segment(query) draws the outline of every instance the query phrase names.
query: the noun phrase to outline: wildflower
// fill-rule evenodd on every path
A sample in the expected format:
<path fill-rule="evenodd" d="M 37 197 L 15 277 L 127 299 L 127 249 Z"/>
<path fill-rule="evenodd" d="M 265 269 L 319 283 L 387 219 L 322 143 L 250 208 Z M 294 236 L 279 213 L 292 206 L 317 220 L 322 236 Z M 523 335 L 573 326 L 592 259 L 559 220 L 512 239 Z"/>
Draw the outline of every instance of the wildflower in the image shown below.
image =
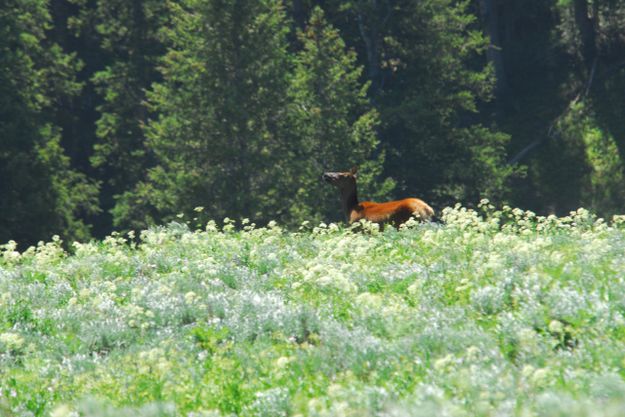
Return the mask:
<path fill-rule="evenodd" d="M 19 334 L 11 332 L 0 333 L 0 343 L 5 347 L 5 351 L 17 351 L 22 347 L 24 343 L 24 339 Z"/>
<path fill-rule="evenodd" d="M 362 305 L 364 309 L 374 308 L 378 309 L 383 306 L 383 301 L 378 295 L 372 294 L 368 292 L 360 293 L 356 298 L 356 304 Z"/>
<path fill-rule="evenodd" d="M 535 370 L 535 368 L 531 365 L 526 365 L 522 368 L 521 373 L 521 375 L 525 378 L 530 378 L 533 374 Z"/>
<path fill-rule="evenodd" d="M 188 304 L 192 304 L 197 298 L 197 294 L 191 290 L 184 295 L 185 301 Z"/>
<path fill-rule="evenodd" d="M 520 345 L 524 350 L 532 352 L 538 345 L 538 341 L 536 336 L 536 332 L 530 328 L 524 328 L 519 330 L 517 335 Z"/>
<path fill-rule="evenodd" d="M 540 368 L 536 370 L 535 370 L 531 376 L 530 379 L 531 383 L 535 386 L 542 386 L 546 384 L 548 382 L 550 373 L 548 369 L 544 368 Z"/>
<path fill-rule="evenodd" d="M 548 327 L 550 332 L 554 333 L 559 334 L 563 333 L 564 329 L 564 327 L 563 323 L 557 320 L 553 320 L 549 323 Z"/>
<path fill-rule="evenodd" d="M 479 348 L 475 346 L 470 346 L 466 351 L 466 356 L 469 361 L 475 361 L 479 356 L 480 352 L 480 348 Z"/>
<path fill-rule="evenodd" d="M 6 245 L 0 245 L 0 251 L 2 254 L 2 256 L 7 263 L 14 263 L 18 262 L 20 258 L 20 254 L 17 250 L 17 243 L 11 239 Z"/>
<path fill-rule="evenodd" d="M 58 406 L 51 412 L 50 417 L 72 417 L 78 414 L 73 412 L 71 408 L 68 405 L 62 404 Z"/>
<path fill-rule="evenodd" d="M 453 355 L 449 354 L 445 356 L 445 357 L 437 359 L 434 364 L 434 368 L 438 371 L 444 371 L 451 367 L 452 366 L 455 359 Z"/>
<path fill-rule="evenodd" d="M 327 390 L 328 396 L 333 397 L 338 397 L 341 393 L 343 391 L 343 387 L 341 385 L 337 384 L 331 384 L 328 388 Z"/>
<path fill-rule="evenodd" d="M 283 368 L 287 366 L 292 360 L 292 358 L 283 356 L 276 360 L 276 367 L 279 368 Z"/>
<path fill-rule="evenodd" d="M 223 221 L 224 224 L 223 229 L 224 232 L 232 232 L 234 229 L 235 225 L 235 221 L 229 218 L 230 217 L 225 217 Z"/>

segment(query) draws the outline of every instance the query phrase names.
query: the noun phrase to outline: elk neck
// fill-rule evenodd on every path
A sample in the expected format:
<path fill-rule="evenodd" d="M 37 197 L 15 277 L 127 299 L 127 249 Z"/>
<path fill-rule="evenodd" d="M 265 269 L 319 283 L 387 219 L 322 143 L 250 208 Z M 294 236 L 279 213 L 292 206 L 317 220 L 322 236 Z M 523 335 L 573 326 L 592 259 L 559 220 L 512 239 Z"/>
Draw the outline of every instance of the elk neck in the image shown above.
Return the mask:
<path fill-rule="evenodd" d="M 349 223 L 351 213 L 359 204 L 357 195 L 357 191 L 356 184 L 353 184 L 353 186 L 349 186 L 347 187 L 341 188 L 341 199 L 342 207 L 346 217 L 346 218 Z"/>

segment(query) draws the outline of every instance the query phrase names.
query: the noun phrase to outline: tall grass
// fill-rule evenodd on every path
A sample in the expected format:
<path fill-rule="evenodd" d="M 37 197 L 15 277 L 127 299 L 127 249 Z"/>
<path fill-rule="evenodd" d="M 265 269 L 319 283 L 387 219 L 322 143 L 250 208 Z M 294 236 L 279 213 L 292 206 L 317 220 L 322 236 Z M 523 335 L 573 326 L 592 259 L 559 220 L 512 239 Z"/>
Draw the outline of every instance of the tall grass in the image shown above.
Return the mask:
<path fill-rule="evenodd" d="M 298 232 L 286 232 L 274 223 L 262 229 L 246 222 L 239 230 L 230 222 L 220 229 L 211 221 L 199 231 L 179 223 L 143 231 L 139 243 L 117 234 L 95 243 L 74 244 L 71 256 L 63 250 L 59 238 L 19 253 L 11 241 L 0 249 L 0 416 L 134 416 L 385 416 L 621 416 L 625 407 L 625 232 L 622 217 L 606 223 L 582 209 L 565 218 L 542 217 L 517 209 L 496 210 L 484 200 L 478 212 L 457 207 L 444 210 L 444 224 L 412 224 L 398 231 L 363 224 L 358 232 L 335 225 L 305 226 Z"/>

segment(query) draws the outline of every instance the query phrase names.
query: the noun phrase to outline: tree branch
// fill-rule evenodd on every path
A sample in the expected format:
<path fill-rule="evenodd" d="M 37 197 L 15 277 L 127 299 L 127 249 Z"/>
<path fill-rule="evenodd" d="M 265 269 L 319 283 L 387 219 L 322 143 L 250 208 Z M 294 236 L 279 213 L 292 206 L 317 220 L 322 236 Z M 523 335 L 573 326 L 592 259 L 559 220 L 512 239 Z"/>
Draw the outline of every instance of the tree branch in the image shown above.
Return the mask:
<path fill-rule="evenodd" d="M 549 125 L 546 136 L 535 140 L 526 146 L 508 161 L 508 165 L 514 165 L 518 163 L 529 153 L 536 148 L 555 136 L 555 129 L 558 122 L 567 112 L 571 105 L 584 100 L 588 95 L 595 79 L 596 69 L 598 61 L 598 57 L 594 57 L 592 66 L 589 77 L 583 92 L 579 92 L 575 97 Z M 624 60 L 621 64 L 625 64 Z"/>

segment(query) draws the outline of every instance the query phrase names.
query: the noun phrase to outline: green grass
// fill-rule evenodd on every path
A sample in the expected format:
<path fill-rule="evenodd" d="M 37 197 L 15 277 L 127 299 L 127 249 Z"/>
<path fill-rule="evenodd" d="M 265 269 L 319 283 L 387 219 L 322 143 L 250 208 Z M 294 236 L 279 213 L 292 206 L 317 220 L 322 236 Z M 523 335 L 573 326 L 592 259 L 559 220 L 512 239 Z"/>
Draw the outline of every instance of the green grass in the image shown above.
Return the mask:
<path fill-rule="evenodd" d="M 0 416 L 40 416 L 268 416 L 620 416 L 625 408 L 625 235 L 621 217 L 606 224 L 582 209 L 564 218 L 544 218 L 516 209 L 496 210 L 484 202 L 479 213 L 459 207 L 444 210 L 445 224 L 412 225 L 399 231 L 388 228 L 381 233 L 369 224 L 362 233 L 332 225 L 288 233 L 275 225 L 266 228 L 218 229 L 213 222 L 196 232 L 179 223 L 142 232 L 139 245 L 115 234 L 100 242 L 73 245 L 72 255 L 65 252 L 58 239 L 18 254 L 11 242 L 0 249 Z"/>

